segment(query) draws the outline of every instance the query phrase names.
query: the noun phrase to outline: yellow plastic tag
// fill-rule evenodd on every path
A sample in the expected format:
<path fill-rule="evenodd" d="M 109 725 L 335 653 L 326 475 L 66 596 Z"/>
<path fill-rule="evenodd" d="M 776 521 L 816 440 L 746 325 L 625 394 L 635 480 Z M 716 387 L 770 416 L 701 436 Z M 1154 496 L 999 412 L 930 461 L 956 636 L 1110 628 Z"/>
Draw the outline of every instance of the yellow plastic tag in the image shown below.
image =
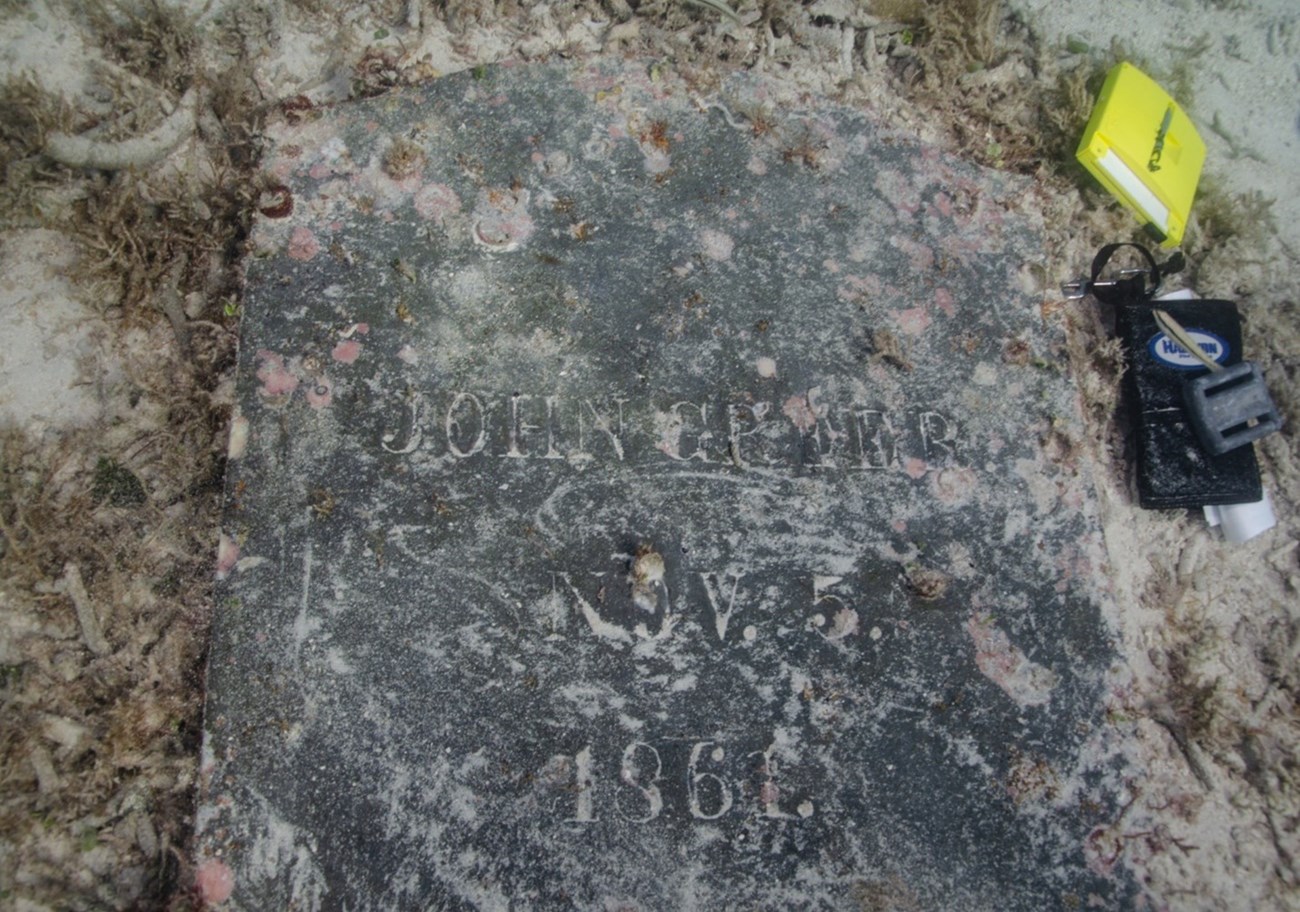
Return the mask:
<path fill-rule="evenodd" d="M 1075 156 L 1116 198 L 1150 227 L 1164 248 L 1175 247 L 1181 242 L 1205 158 L 1205 146 L 1188 116 L 1160 86 L 1130 63 L 1120 63 L 1108 73 Z"/>

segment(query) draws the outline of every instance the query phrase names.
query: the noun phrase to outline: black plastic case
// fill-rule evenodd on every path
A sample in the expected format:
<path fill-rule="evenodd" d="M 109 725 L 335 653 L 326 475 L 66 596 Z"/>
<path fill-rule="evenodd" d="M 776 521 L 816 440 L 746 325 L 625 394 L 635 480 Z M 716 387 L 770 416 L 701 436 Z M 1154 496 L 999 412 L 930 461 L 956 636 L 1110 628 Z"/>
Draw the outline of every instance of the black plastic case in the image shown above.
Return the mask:
<path fill-rule="evenodd" d="M 1145 508 L 1173 508 L 1253 502 L 1263 497 L 1258 465 L 1253 446 L 1247 445 L 1215 457 L 1203 448 L 1186 414 L 1183 387 L 1187 379 L 1207 372 L 1203 366 L 1176 366 L 1178 351 L 1170 348 L 1152 313 L 1156 306 L 1166 311 L 1187 330 L 1204 338 L 1212 348 L 1219 342 L 1227 350 L 1216 359 L 1227 367 L 1242 361 L 1241 320 L 1235 303 L 1220 300 L 1145 301 L 1116 304 L 1116 331 L 1123 344 L 1127 366 L 1123 390 L 1133 422 L 1137 446 L 1136 486 L 1140 505 Z"/>

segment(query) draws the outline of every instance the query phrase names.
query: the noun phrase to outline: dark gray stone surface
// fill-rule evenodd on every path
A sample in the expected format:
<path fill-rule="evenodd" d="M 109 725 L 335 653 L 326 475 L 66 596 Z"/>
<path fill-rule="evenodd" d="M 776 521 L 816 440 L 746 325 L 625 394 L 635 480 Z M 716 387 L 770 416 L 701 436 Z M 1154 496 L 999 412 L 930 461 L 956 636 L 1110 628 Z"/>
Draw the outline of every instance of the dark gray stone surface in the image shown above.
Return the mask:
<path fill-rule="evenodd" d="M 211 658 L 197 864 L 206 895 L 240 909 L 1037 909 L 1123 906 L 1132 893 L 1088 835 L 1117 814 L 1102 719 L 1110 647 L 1097 580 L 1105 563 L 1088 481 L 1073 457 L 1079 421 L 1055 326 L 1025 289 L 1042 240 L 1024 185 L 918 146 L 842 109 L 797 110 L 759 79 L 735 83 L 707 102 L 640 63 L 462 73 L 429 88 L 306 114 L 279 129 L 267 170 L 286 185 L 254 230 L 220 572 L 222 594 Z"/>

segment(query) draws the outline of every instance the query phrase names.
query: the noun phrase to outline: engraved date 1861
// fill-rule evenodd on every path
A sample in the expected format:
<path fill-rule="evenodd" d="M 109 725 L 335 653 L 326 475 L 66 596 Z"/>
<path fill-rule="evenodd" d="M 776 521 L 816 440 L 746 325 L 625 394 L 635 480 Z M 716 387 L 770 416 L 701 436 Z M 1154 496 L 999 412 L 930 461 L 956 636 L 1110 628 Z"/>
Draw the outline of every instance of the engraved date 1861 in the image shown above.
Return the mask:
<path fill-rule="evenodd" d="M 550 771 L 565 778 L 563 790 L 573 797 L 567 799 L 566 821 L 586 825 L 610 818 L 637 823 L 647 823 L 663 816 L 677 816 L 700 821 L 715 821 L 732 814 L 771 819 L 795 820 L 812 817 L 816 809 L 811 798 L 779 781 L 778 764 L 771 749 L 732 751 L 718 739 L 667 738 L 652 743 L 638 739 L 599 757 L 588 744 L 573 754 L 551 757 Z"/>

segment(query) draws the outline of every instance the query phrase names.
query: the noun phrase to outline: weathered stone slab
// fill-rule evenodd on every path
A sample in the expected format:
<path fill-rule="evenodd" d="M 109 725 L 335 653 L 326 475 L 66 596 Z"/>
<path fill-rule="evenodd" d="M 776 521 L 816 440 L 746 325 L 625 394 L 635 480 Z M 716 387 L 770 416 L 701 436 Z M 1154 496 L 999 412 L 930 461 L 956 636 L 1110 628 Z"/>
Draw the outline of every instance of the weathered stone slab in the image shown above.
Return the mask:
<path fill-rule="evenodd" d="M 1070 455 L 1078 416 L 1053 327 L 1023 287 L 1041 242 L 1022 184 L 917 146 L 841 109 L 793 110 L 760 81 L 736 83 L 707 105 L 643 65 L 581 65 L 466 73 L 422 90 L 306 114 L 281 129 L 268 168 L 283 183 L 254 230 L 221 568 L 225 582 L 211 658 L 198 872 L 207 894 L 242 909 L 1040 909 L 1123 904 L 1130 895 L 1090 833 L 1117 812 L 1100 745 L 1103 678 L 1112 655 L 1094 582 L 1104 560 L 1087 481 Z"/>

